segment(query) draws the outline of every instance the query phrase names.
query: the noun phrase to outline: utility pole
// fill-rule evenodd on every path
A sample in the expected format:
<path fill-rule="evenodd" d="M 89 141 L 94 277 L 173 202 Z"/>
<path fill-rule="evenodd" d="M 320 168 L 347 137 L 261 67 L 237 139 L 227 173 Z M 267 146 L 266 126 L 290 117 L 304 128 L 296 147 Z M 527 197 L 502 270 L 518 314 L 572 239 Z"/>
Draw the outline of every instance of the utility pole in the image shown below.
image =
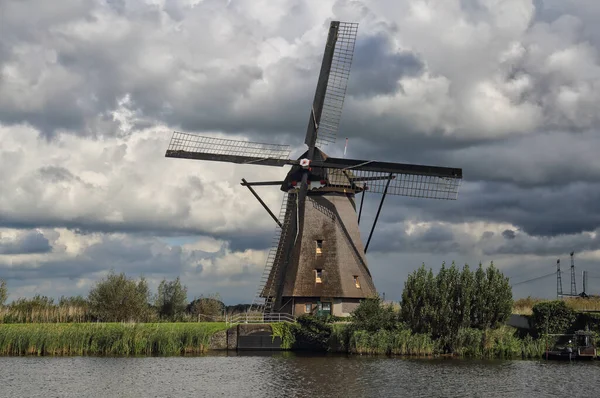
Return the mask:
<path fill-rule="evenodd" d="M 557 298 L 560 298 L 563 294 L 562 287 L 562 283 L 560 265 L 560 259 L 557 259 Z"/>
<path fill-rule="evenodd" d="M 570 254 L 571 258 L 571 296 L 575 296 L 577 295 L 576 282 L 575 272 L 574 259 L 574 252 L 573 250 Z"/>

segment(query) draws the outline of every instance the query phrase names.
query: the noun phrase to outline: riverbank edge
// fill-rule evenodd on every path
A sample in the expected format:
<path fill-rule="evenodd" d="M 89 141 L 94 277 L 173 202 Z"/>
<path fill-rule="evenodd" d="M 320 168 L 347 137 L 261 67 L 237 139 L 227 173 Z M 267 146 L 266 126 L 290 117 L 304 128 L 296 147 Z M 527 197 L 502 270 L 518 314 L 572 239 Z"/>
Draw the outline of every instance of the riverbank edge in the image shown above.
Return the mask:
<path fill-rule="evenodd" d="M 249 324 L 231 325 L 207 322 L 202 323 L 99 323 L 43 324 L 0 324 L 0 356 L 175 356 L 204 354 L 213 351 L 236 351 L 241 349 L 252 350 L 311 351 L 295 347 L 294 324 Z M 500 341 L 494 343 L 513 348 L 498 350 L 493 345 L 479 351 L 475 344 L 452 354 L 444 354 L 436 350 L 433 341 L 418 341 L 424 336 L 403 332 L 397 333 L 382 331 L 375 333 L 356 332 L 350 336 L 344 336 L 343 325 L 335 325 L 334 332 L 329 338 L 326 351 L 331 353 L 357 355 L 382 355 L 404 357 L 500 358 L 538 358 L 543 355 L 545 344 L 540 340 L 511 338 L 512 343 Z M 258 335 L 262 345 L 253 347 L 241 342 L 245 337 L 257 341 Z M 511 335 L 505 332 L 503 336 Z"/>
<path fill-rule="evenodd" d="M 221 336 L 229 328 L 225 323 L 207 322 L 205 323 L 56 323 L 0 324 L 0 356 L 173 356 L 189 354 L 201 354 L 220 347 Z"/>

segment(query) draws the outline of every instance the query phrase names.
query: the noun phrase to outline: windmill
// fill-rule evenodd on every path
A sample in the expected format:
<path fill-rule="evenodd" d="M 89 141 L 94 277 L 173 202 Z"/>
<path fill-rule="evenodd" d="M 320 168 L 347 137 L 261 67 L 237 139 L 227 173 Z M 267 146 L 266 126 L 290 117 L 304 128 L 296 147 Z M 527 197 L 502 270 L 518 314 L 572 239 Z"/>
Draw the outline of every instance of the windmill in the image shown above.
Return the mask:
<path fill-rule="evenodd" d="M 166 153 L 167 157 L 228 162 L 251 165 L 276 166 L 292 166 L 283 181 L 269 181 L 249 182 L 243 179 L 241 184 L 247 187 L 276 222 L 276 232 L 253 307 L 267 313 L 288 313 L 296 315 L 321 311 L 343 316 L 351 313 L 361 300 L 377 293 L 366 260 L 366 253 L 386 195 L 396 195 L 440 199 L 456 199 L 462 175 L 462 169 L 329 157 L 319 147 L 335 142 L 353 56 L 358 24 L 334 21 L 330 25 L 314 99 L 310 113 L 305 139 L 307 150 L 297 159 L 290 159 L 290 146 L 200 136 L 175 131 Z M 363 247 L 359 227 L 365 192 L 383 194 L 367 242 Z M 284 195 L 279 215 L 275 216 L 252 187 L 278 184 Z M 357 216 L 355 200 L 356 194 L 363 194 Z"/>

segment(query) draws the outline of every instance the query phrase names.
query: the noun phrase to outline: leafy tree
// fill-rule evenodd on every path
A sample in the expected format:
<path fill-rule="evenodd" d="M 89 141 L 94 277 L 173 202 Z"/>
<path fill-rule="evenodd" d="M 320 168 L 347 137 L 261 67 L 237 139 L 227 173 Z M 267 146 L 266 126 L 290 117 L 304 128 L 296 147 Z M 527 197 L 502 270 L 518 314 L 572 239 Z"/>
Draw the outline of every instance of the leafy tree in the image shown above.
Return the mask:
<path fill-rule="evenodd" d="M 149 305 L 150 297 L 150 291 L 146 281 L 142 276 L 138 282 L 129 278 L 123 273 L 117 275 L 113 271 L 104 279 L 98 282 L 90 291 L 88 297 L 91 311 L 98 320 L 106 322 L 143 321 L 148 320 L 151 315 L 151 310 Z"/>
<path fill-rule="evenodd" d="M 432 333 L 434 337 L 446 336 L 450 336 L 452 327 L 452 305 L 450 297 L 451 284 L 449 271 L 445 266 L 444 262 L 436 278 L 436 291 L 435 300 L 433 303 L 436 309 L 432 329 Z"/>
<path fill-rule="evenodd" d="M 7 300 L 8 296 L 8 292 L 6 283 L 4 279 L 0 279 L 0 307 L 4 305 Z"/>
<path fill-rule="evenodd" d="M 202 296 L 199 298 L 194 300 L 187 306 L 187 311 L 196 317 L 197 317 L 198 321 L 212 321 L 219 320 L 223 313 L 225 306 L 221 299 L 219 294 L 215 294 L 207 297 Z"/>
<path fill-rule="evenodd" d="M 473 287 L 474 283 L 474 278 L 473 274 L 470 270 L 469 266 L 465 264 L 459 278 L 459 285 L 457 290 L 456 299 L 458 303 L 456 306 L 456 320 L 460 328 L 466 328 L 470 326 L 470 320 L 472 303 L 474 291 Z"/>
<path fill-rule="evenodd" d="M 425 333 L 430 334 L 435 321 L 436 315 L 436 304 L 438 300 L 438 292 L 436 286 L 436 279 L 431 269 L 430 268 L 426 276 L 425 285 L 425 305 L 424 307 L 421 333 Z"/>
<path fill-rule="evenodd" d="M 446 272 L 446 287 L 445 302 L 443 306 L 445 313 L 446 321 L 441 319 L 442 328 L 440 328 L 440 334 L 448 337 L 449 341 L 453 341 L 458 334 L 461 324 L 460 315 L 462 311 L 462 307 L 460 287 L 460 274 L 456 266 L 453 262 Z"/>
<path fill-rule="evenodd" d="M 86 298 L 80 295 L 76 296 L 72 296 L 68 297 L 66 296 L 62 296 L 60 297 L 58 305 L 61 307 L 75 307 L 86 308 L 90 305 L 89 304 Z"/>
<path fill-rule="evenodd" d="M 444 347 L 451 352 L 461 329 L 468 328 L 486 329 L 495 327 L 506 322 L 512 311 L 512 293 L 508 280 L 492 263 L 485 269 L 480 265 L 474 274 L 466 264 L 460 272 L 454 263 L 448 268 L 444 262 L 438 274 L 434 276 L 432 270 L 426 271 L 424 265 L 410 275 L 407 279 L 402 296 L 401 313 L 401 318 L 410 327 L 413 332 L 430 334 L 434 338 L 442 338 Z"/>
<path fill-rule="evenodd" d="M 512 291 L 508 278 L 504 277 L 502 273 L 496 268 L 492 262 L 486 270 L 487 289 L 485 291 L 487 312 L 485 317 L 486 321 L 484 326 L 493 328 L 505 323 L 511 314 L 513 306 Z"/>
<path fill-rule="evenodd" d="M 179 319 L 184 313 L 186 309 L 187 299 L 187 287 L 182 285 L 178 276 L 174 281 L 169 282 L 163 279 L 158 287 L 158 294 L 156 298 L 155 305 L 158 309 L 159 316 L 166 319 L 173 320 Z"/>
<path fill-rule="evenodd" d="M 568 307 L 563 300 L 553 300 L 555 301 L 543 302 L 534 305 L 532 310 L 533 312 L 532 316 L 533 326 L 539 336 L 546 333 L 555 334 L 560 334 L 567 333 L 571 328 L 576 318 L 576 313 L 572 308 Z"/>
<path fill-rule="evenodd" d="M 387 330 L 395 329 L 397 322 L 397 316 L 393 309 L 390 305 L 384 305 L 379 296 L 364 299 L 352 313 L 350 318 L 351 322 L 351 327 L 355 330 L 364 330 L 372 332 L 375 332 L 382 329 Z"/>
<path fill-rule="evenodd" d="M 426 281 L 427 283 L 427 272 L 424 264 L 407 277 L 402 295 L 402 304 L 400 312 L 402 318 L 409 324 L 414 326 L 414 330 L 423 331 L 425 328 L 425 316 L 427 299 Z"/>

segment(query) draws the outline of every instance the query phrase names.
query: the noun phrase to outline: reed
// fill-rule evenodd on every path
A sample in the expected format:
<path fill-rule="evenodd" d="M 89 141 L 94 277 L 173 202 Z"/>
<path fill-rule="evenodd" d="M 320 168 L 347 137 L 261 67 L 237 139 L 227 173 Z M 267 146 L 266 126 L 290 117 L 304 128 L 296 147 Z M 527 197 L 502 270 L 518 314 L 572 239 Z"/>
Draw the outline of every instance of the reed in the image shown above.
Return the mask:
<path fill-rule="evenodd" d="M 525 358 L 539 358 L 545 353 L 546 343 L 544 339 L 533 339 L 530 335 L 522 339 L 517 337 L 513 327 L 503 326 L 496 329 L 483 330 L 468 328 L 460 329 L 458 334 L 453 341 L 452 355 L 465 358 L 502 358 L 506 359 Z M 390 331 L 382 330 L 372 333 L 362 330 L 354 331 L 349 337 L 348 352 L 357 354 L 378 355 L 427 356 L 434 356 L 442 353 L 444 344 L 441 340 L 434 340 L 429 335 L 413 333 L 407 329 L 401 329 Z M 343 336 L 343 332 L 339 331 L 338 335 Z"/>
<path fill-rule="evenodd" d="M 88 306 L 66 305 L 29 305 L 29 303 L 21 303 L 17 302 L 5 307 L 0 307 L 0 323 L 59 323 L 82 322 L 90 322 L 93 318 Z"/>
<path fill-rule="evenodd" d="M 592 310 L 596 311 L 600 310 L 600 297 L 589 297 L 585 298 L 577 297 L 565 297 L 563 299 L 566 305 L 576 311 Z M 515 301 L 513 305 L 513 313 L 523 315 L 532 315 L 534 306 L 539 303 L 544 302 L 553 301 L 551 300 L 537 298 L 527 297 Z"/>
<path fill-rule="evenodd" d="M 372 333 L 362 330 L 354 331 L 350 337 L 349 342 L 349 352 L 359 354 L 409 355 L 412 356 L 430 356 L 436 353 L 436 345 L 429 335 L 413 333 L 409 330 L 400 329 L 392 331 L 382 330 Z"/>
<path fill-rule="evenodd" d="M 120 356 L 200 354 L 207 350 L 212 335 L 218 331 L 227 329 L 226 324 L 213 322 L 209 323 L 149 323 L 143 324 L 121 323 L 81 323 L 59 324 L 46 323 L 34 324 L 0 324 L 0 355 L 23 356 L 29 355 L 42 356 Z"/>
<path fill-rule="evenodd" d="M 600 297 L 596 297 L 580 298 L 581 297 L 575 298 L 566 298 L 564 299 L 567 305 L 571 308 L 577 311 L 588 310 L 592 310 L 596 311 L 600 310 Z"/>
<path fill-rule="evenodd" d="M 529 296 L 526 298 L 522 298 L 514 301 L 513 306 L 513 314 L 526 315 L 530 315 L 533 313 L 532 309 L 534 305 L 544 301 L 549 301 L 544 299 Z"/>

